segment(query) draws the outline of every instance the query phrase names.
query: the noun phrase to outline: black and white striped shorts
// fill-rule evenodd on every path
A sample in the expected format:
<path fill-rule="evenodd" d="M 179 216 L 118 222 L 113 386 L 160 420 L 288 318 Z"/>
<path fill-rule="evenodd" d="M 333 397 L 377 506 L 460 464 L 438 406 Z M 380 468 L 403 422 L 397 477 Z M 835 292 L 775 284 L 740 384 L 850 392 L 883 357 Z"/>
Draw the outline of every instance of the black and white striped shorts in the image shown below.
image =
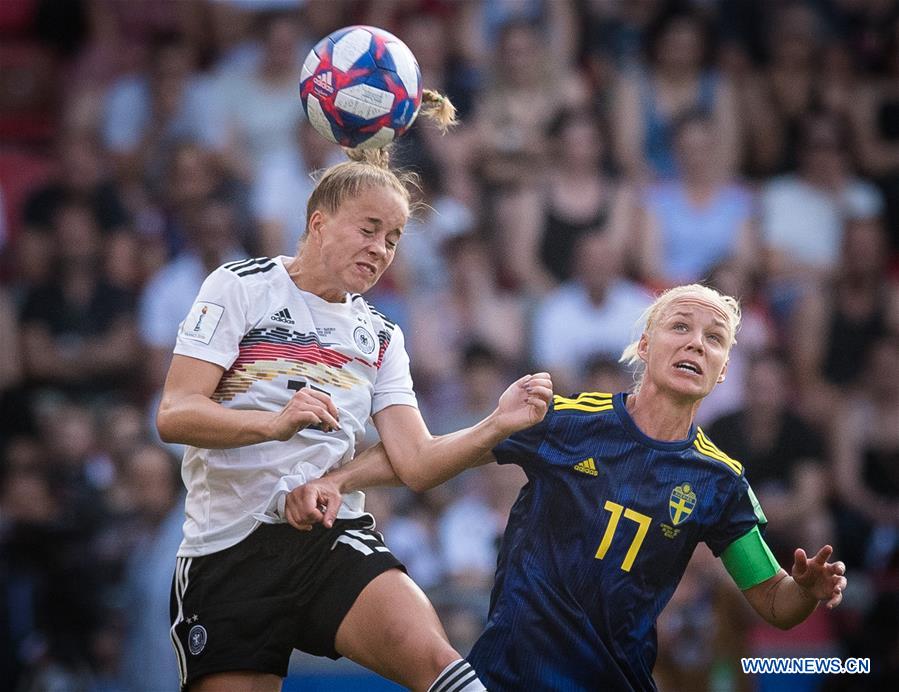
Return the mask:
<path fill-rule="evenodd" d="M 172 642 L 178 659 L 182 689 L 203 675 L 234 670 L 249 670 L 286 676 L 291 653 L 294 648 L 316 655 L 340 658 L 334 647 L 337 630 L 361 591 L 378 575 L 392 568 L 406 569 L 388 550 L 370 515 L 350 520 L 337 520 L 330 530 L 317 524 L 310 532 L 299 531 L 287 524 L 262 525 L 243 541 L 225 550 L 197 558 L 178 557 L 171 595 Z"/>

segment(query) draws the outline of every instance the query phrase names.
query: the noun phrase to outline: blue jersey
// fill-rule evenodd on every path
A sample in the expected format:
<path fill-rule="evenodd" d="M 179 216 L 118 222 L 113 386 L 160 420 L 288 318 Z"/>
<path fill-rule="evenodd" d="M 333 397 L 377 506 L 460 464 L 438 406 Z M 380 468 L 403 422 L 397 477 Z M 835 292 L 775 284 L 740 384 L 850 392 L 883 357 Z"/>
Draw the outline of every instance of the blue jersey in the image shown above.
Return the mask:
<path fill-rule="evenodd" d="M 490 692 L 516 691 L 655 690 L 652 674 L 657 652 L 656 619 L 673 594 L 697 543 L 704 541 L 716 555 L 765 519 L 738 463 L 717 449 L 698 427 L 684 440 L 667 442 L 650 439 L 639 430 L 625 408 L 626 394 L 585 393 L 575 398 L 556 397 L 543 422 L 508 438 L 493 450 L 498 462 L 520 464 L 529 478 L 512 509 L 501 547 L 487 626 L 468 658 Z"/>

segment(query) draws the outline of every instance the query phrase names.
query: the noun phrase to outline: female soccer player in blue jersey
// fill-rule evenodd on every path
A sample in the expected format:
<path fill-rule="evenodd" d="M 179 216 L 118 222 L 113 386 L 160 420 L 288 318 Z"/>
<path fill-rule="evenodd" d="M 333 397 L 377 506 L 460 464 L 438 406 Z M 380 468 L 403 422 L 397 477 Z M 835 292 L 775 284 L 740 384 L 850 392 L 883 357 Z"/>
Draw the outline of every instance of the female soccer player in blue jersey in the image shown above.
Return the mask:
<path fill-rule="evenodd" d="M 647 311 L 641 338 L 626 349 L 622 358 L 638 368 L 637 383 L 632 392 L 615 394 L 586 393 L 570 398 L 558 396 L 541 422 L 508 438 L 479 461 L 520 464 L 529 478 L 511 512 L 500 553 L 487 627 L 468 658 L 489 690 L 653 690 L 652 671 L 656 656 L 656 619 L 673 594 L 697 544 L 704 541 L 721 560 L 752 607 L 768 622 L 785 630 L 803 621 L 823 601 L 829 609 L 839 604 L 846 585 L 843 562 L 828 563 L 833 548 L 825 546 L 810 558 L 797 548 L 790 575 L 779 567 L 759 532 L 767 522 L 739 463 L 717 448 L 693 422 L 700 403 L 725 376 L 740 317 L 738 302 L 702 285 L 687 285 L 664 292 Z M 321 480 L 319 487 L 298 489 L 296 497 L 336 494 L 356 488 L 354 477 L 373 476 L 415 478 L 417 488 L 430 486 L 428 458 L 415 460 L 415 470 L 395 461 L 390 444 L 365 454 L 358 461 Z M 300 512 L 303 519 L 314 520 L 316 511 L 307 500 Z"/>

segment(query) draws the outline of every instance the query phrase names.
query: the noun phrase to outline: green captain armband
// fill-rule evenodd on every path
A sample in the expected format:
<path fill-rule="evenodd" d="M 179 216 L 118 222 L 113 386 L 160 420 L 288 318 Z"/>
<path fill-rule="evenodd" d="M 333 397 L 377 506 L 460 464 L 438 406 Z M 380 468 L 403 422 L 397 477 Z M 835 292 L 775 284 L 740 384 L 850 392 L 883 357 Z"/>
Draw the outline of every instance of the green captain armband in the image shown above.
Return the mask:
<path fill-rule="evenodd" d="M 781 568 L 764 540 L 756 524 L 750 531 L 730 544 L 721 554 L 721 559 L 728 572 L 741 591 L 751 588 L 774 576 Z"/>

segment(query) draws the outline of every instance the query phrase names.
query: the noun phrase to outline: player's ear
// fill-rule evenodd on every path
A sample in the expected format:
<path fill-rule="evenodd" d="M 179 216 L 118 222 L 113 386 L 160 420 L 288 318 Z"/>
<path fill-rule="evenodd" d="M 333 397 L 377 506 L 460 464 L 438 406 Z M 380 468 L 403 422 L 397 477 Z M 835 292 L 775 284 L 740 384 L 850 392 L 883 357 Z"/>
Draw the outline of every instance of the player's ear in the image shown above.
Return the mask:
<path fill-rule="evenodd" d="M 326 215 L 322 210 L 317 209 L 312 212 L 309 218 L 307 233 L 311 238 L 319 239 L 326 221 Z"/>
<path fill-rule="evenodd" d="M 729 363 L 729 357 L 725 362 L 725 363 L 717 380 L 717 383 L 722 383 L 726 380 L 726 375 Z"/>
<path fill-rule="evenodd" d="M 637 355 L 642 361 L 646 362 L 648 357 L 648 335 L 644 332 L 643 332 L 638 342 L 637 347 Z"/>

